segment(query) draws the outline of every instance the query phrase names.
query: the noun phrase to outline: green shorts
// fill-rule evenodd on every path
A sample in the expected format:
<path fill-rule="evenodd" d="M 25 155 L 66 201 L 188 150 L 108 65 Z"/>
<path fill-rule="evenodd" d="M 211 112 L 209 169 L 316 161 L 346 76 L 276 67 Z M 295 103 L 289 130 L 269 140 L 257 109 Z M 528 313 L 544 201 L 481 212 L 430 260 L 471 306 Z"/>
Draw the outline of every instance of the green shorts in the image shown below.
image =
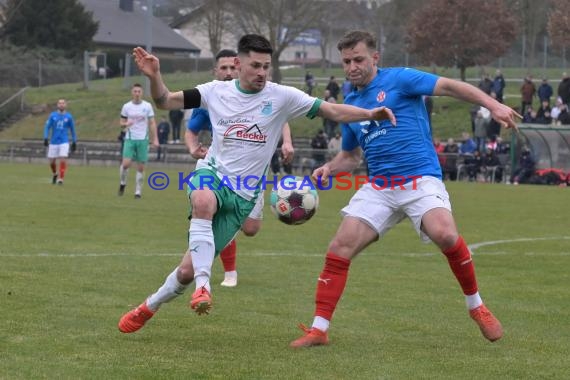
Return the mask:
<path fill-rule="evenodd" d="M 127 139 L 125 141 L 123 150 L 122 154 L 123 158 L 127 158 L 137 162 L 144 163 L 148 162 L 149 139 L 137 140 L 131 140 Z"/>
<path fill-rule="evenodd" d="M 243 223 L 255 206 L 258 194 L 249 201 L 240 196 L 227 186 L 219 186 L 221 181 L 213 170 L 205 169 L 198 169 L 189 181 L 193 187 L 187 185 L 187 191 L 189 199 L 191 194 L 194 189 L 206 188 L 205 184 L 212 184 L 207 187 L 211 188 L 217 199 L 217 209 L 212 221 L 212 227 L 214 236 L 215 250 L 216 257 L 236 235 L 239 231 Z M 189 215 L 189 219 L 191 219 L 192 213 L 192 207 L 190 202 Z"/>

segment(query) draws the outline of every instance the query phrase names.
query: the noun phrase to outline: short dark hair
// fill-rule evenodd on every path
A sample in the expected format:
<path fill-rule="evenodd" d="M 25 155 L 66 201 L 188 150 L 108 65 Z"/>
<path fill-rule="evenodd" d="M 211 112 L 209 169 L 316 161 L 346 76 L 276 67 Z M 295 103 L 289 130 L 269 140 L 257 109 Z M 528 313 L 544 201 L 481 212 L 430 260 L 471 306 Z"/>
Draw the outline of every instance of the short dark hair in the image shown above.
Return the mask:
<path fill-rule="evenodd" d="M 339 41 L 336 48 L 340 51 L 347 49 L 353 48 L 360 42 L 364 42 L 368 49 L 375 50 L 377 47 L 377 41 L 375 37 L 370 32 L 359 30 L 354 30 L 346 33 Z"/>
<path fill-rule="evenodd" d="M 132 88 L 138 87 L 142 89 L 142 85 L 138 83 L 134 83 L 132 86 Z"/>
<path fill-rule="evenodd" d="M 260 35 L 254 34 L 247 34 L 240 38 L 238 45 L 238 54 L 248 54 L 252 51 L 257 53 L 261 53 L 272 54 L 273 50 L 271 45 L 269 41 L 264 37 Z"/>
<path fill-rule="evenodd" d="M 218 52 L 215 57 L 216 62 L 221 58 L 232 57 L 236 57 L 237 55 L 237 54 L 234 50 L 228 49 L 223 49 Z"/>

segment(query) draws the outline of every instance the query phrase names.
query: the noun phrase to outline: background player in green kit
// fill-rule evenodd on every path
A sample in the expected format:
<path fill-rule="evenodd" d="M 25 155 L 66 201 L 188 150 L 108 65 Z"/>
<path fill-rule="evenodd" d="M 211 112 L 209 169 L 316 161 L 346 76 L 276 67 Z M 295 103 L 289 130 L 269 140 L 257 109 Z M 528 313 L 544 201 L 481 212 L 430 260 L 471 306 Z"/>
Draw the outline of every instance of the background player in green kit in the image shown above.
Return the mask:
<path fill-rule="evenodd" d="M 143 90 L 141 85 L 137 83 L 133 85 L 131 90 L 132 100 L 124 104 L 121 111 L 120 125 L 125 130 L 124 145 L 122 154 L 123 158 L 120 168 L 120 184 L 118 195 L 122 196 L 126 187 L 128 171 L 133 160 L 137 163 L 137 167 L 135 193 L 135 198 L 138 199 L 142 197 L 142 187 L 144 179 L 144 169 L 145 165 L 148 160 L 149 138 L 149 131 L 153 147 L 158 148 L 159 144 L 158 140 L 156 124 L 152 105 L 142 99 L 143 94 Z"/>

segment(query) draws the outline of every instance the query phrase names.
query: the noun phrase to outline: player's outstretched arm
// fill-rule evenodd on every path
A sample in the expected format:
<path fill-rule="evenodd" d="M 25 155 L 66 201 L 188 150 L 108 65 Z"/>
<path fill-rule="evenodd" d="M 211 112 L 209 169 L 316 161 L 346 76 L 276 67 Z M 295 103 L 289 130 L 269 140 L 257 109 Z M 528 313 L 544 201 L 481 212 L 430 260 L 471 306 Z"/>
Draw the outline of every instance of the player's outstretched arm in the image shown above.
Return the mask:
<path fill-rule="evenodd" d="M 396 118 L 390 109 L 386 107 L 380 107 L 369 110 L 350 105 L 326 102 L 322 102 L 318 111 L 318 115 L 327 119 L 334 120 L 338 122 L 345 123 L 368 120 L 389 120 L 394 125 L 396 125 Z"/>
<path fill-rule="evenodd" d="M 184 99 L 182 91 L 170 92 L 164 83 L 160 71 L 159 59 L 155 56 L 149 53 L 141 47 L 137 47 L 133 49 L 133 55 L 138 68 L 142 73 L 150 79 L 151 95 L 157 108 L 170 110 L 175 109 L 184 109 Z"/>
<path fill-rule="evenodd" d="M 476 87 L 470 84 L 448 78 L 440 77 L 438 80 L 434 89 L 434 95 L 439 96 L 450 96 L 458 99 L 485 107 L 491 112 L 492 117 L 504 127 L 517 130 L 516 118 L 522 119 L 522 116 L 516 112 L 510 107 L 499 102 Z"/>

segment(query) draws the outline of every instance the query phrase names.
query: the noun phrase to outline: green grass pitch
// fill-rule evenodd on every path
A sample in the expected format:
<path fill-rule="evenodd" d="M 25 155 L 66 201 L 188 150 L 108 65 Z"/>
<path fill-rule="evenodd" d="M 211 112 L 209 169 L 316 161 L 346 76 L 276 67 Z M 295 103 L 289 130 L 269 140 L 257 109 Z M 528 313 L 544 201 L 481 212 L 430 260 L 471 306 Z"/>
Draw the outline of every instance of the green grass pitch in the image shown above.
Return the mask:
<path fill-rule="evenodd" d="M 458 183 L 447 183 L 458 227 L 469 244 L 474 245 L 474 258 L 482 297 L 504 325 L 504 339 L 492 344 L 485 340 L 466 312 L 463 297 L 443 257 L 433 245 L 422 244 L 408 222 L 401 223 L 383 239 L 370 247 L 353 262 L 346 290 L 331 325 L 329 346 L 294 351 L 287 344 L 301 334 L 295 324 L 312 322 L 314 291 L 328 243 L 339 223 L 338 211 L 352 195 L 351 191 L 320 191 L 320 208 L 315 217 L 303 226 L 287 226 L 276 221 L 266 204 L 263 228 L 255 238 L 238 237 L 239 287 L 230 290 L 219 286 L 224 274 L 218 259 L 214 265 L 213 282 L 214 307 L 211 315 L 199 318 L 186 307 L 191 291 L 163 307 L 142 331 L 125 336 L 116 329 L 119 317 L 155 290 L 178 262 L 186 247 L 187 201 L 175 184 L 178 171 L 189 172 L 189 168 L 147 169 L 147 175 L 156 170 L 167 172 L 173 181 L 166 191 L 153 191 L 145 184 L 142 201 L 133 199 L 134 171 L 130 173 L 126 196 L 117 198 L 118 168 L 69 166 L 65 186 L 53 186 L 48 165 L 0 164 L 0 379 L 400 379 L 565 379 L 570 375 L 570 221 L 569 188 Z"/>

